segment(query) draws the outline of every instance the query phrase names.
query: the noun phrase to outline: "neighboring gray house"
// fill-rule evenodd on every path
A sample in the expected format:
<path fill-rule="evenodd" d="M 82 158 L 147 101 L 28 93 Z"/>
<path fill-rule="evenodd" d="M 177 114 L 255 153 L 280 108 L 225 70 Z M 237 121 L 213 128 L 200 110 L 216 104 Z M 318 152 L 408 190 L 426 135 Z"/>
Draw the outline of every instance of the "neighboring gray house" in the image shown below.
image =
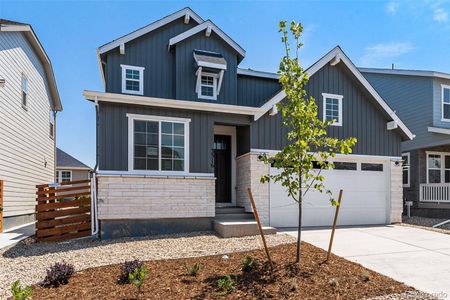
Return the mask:
<path fill-rule="evenodd" d="M 415 135 L 414 140 L 402 142 L 402 155 L 405 162 L 405 166 L 403 174 L 404 196 L 406 200 L 413 201 L 413 208 L 412 213 L 416 215 L 446 218 L 450 217 L 450 74 L 432 71 L 377 69 L 362 68 L 361 71 L 367 79 L 405 122 Z"/>
<path fill-rule="evenodd" d="M 0 20 L 0 180 L 4 180 L 4 191 L 3 208 L 3 219 L 0 212 L 0 221 L 5 229 L 29 222 L 34 220 L 36 197 L 36 189 L 34 185 L 53 182 L 55 177 L 55 148 L 56 114 L 62 108 L 50 60 L 32 29 L 30 25 L 6 20 Z"/>
<path fill-rule="evenodd" d="M 91 168 L 75 158 L 57 147 L 57 154 L 56 175 L 55 182 L 64 182 L 80 180 L 89 179 L 90 177 Z"/>
<path fill-rule="evenodd" d="M 297 225 L 297 206 L 288 197 L 285 189 L 279 184 L 260 184 L 260 176 L 279 171 L 259 161 L 258 156 L 262 153 L 274 153 L 286 145 L 286 128 L 282 126 L 282 118 L 275 105 L 285 98 L 276 74 L 238 68 L 246 54 L 244 49 L 210 20 L 205 21 L 188 7 L 100 47 L 97 51 L 105 92 L 84 90 L 84 96 L 96 105 L 97 114 L 98 212 L 102 236 L 106 237 L 209 229 L 227 218 L 252 214 L 246 188 L 252 189 L 262 223 L 267 226 L 288 227 Z M 401 221 L 402 193 L 401 142 L 412 139 L 413 135 L 359 71 L 340 48 L 336 47 L 307 69 L 310 80 L 306 90 L 317 100 L 320 118 L 337 120 L 329 133 L 340 138 L 355 136 L 358 140 L 352 155 L 335 157 L 336 170 L 327 171 L 327 185 L 336 194 L 343 187 L 345 196 L 339 221 L 341 225 L 384 224 Z M 303 223 L 307 226 L 331 225 L 334 210 L 325 196 L 313 191 L 305 200 Z"/>

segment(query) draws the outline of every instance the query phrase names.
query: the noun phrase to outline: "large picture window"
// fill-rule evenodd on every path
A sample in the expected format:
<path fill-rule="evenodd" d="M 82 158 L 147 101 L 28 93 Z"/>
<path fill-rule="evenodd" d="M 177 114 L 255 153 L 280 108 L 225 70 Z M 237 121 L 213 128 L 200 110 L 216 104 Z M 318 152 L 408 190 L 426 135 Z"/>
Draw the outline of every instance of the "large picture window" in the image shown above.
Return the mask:
<path fill-rule="evenodd" d="M 445 121 L 450 121 L 450 86 L 444 85 L 442 85 L 442 90 L 441 88 L 442 96 L 441 94 L 442 100 L 442 120 Z"/>
<path fill-rule="evenodd" d="M 428 152 L 427 155 L 427 183 L 450 183 L 450 153 L 444 153 Z"/>
<path fill-rule="evenodd" d="M 128 115 L 129 119 L 130 133 L 129 149 L 132 154 L 129 161 L 129 169 L 135 171 L 149 171 L 165 173 L 170 172 L 180 173 L 181 172 L 188 172 L 188 145 L 189 119 L 169 118 L 166 119 L 162 117 L 152 116 Z"/>

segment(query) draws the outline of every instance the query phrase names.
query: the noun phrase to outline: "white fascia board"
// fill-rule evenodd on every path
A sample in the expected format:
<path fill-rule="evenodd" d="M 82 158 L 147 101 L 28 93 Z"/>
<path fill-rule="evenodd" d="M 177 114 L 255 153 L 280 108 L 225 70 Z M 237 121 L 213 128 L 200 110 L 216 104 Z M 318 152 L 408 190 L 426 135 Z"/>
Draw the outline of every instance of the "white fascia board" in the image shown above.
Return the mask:
<path fill-rule="evenodd" d="M 378 103 L 389 116 L 397 123 L 400 128 L 404 133 L 411 141 L 415 136 L 406 126 L 376 91 L 367 80 L 339 47 L 337 46 L 306 70 L 305 73 L 310 77 L 312 76 L 323 67 L 338 56 L 343 63 L 347 66 L 352 73 L 360 82 L 375 99 Z M 281 91 L 273 97 L 267 102 L 262 106 L 266 108 L 265 113 L 274 105 L 285 98 L 285 91 Z"/>
<path fill-rule="evenodd" d="M 444 128 L 432 127 L 428 127 L 428 132 L 443 134 L 445 134 L 450 135 L 450 129 Z"/>
<path fill-rule="evenodd" d="M 143 35 L 148 33 L 165 25 L 169 23 L 182 17 L 184 17 L 188 14 L 190 18 L 194 19 L 199 24 L 203 22 L 203 19 L 192 10 L 189 8 L 185 8 L 181 10 L 150 24 L 135 31 L 121 37 L 117 39 L 98 48 L 99 53 L 102 54 L 120 46 L 120 44 L 124 44 Z"/>
<path fill-rule="evenodd" d="M 222 70 L 226 70 L 227 69 L 227 65 L 223 64 L 219 64 L 207 62 L 201 61 L 197 61 L 197 65 L 200 67 L 210 68 Z"/>
<path fill-rule="evenodd" d="M 87 100 L 94 101 L 117 103 L 122 103 L 140 105 L 160 107 L 173 108 L 192 110 L 208 111 L 226 113 L 240 114 L 253 116 L 259 112 L 260 108 L 253 107 L 222 104 L 203 102 L 180 100 L 162 98 L 128 95 L 90 91 L 84 91 L 83 95 Z"/>
<path fill-rule="evenodd" d="M 434 71 L 420 70 L 412 70 L 392 69 L 370 68 L 359 68 L 360 71 L 364 73 L 386 74 L 395 75 L 415 76 L 428 77 L 433 77 L 446 79 L 450 79 L 450 74 L 441 72 Z"/>
<path fill-rule="evenodd" d="M 273 79 L 279 79 L 280 75 L 276 73 L 267 72 L 263 71 L 257 71 L 255 70 L 238 68 L 237 70 L 237 74 L 242 75 L 244 75 L 258 77 Z"/>
<path fill-rule="evenodd" d="M 170 39 L 169 42 L 169 48 L 177 43 L 186 39 L 210 27 L 212 31 L 213 31 L 234 49 L 243 57 L 245 57 L 245 50 L 240 46 L 210 20 L 204 22 Z"/>

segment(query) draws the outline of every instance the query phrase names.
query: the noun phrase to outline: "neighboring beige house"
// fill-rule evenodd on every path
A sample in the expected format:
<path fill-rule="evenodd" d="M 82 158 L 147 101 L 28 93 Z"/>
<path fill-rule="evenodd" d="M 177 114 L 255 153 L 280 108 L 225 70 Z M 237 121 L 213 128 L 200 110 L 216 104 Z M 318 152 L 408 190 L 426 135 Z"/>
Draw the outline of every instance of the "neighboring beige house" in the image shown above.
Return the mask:
<path fill-rule="evenodd" d="M 30 25 L 6 20 L 0 19 L 0 178 L 4 183 L 4 191 L 3 204 L 0 200 L 0 212 L 2 208 L 4 214 L 0 213 L 0 228 L 6 229 L 33 221 L 36 201 L 36 185 L 54 181 L 55 167 L 55 149 L 56 113 L 62 110 L 62 107 L 53 72 L 51 63 L 48 57 Z"/>
<path fill-rule="evenodd" d="M 65 182 L 77 180 L 89 179 L 90 177 L 91 168 L 75 158 L 62 150 L 58 148 L 57 149 L 56 182 Z"/>

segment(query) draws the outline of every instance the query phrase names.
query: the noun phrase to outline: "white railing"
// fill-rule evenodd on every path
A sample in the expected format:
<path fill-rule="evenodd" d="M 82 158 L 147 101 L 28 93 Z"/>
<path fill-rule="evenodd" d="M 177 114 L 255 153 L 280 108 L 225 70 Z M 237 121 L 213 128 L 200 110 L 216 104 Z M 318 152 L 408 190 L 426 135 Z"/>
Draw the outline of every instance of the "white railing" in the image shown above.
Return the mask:
<path fill-rule="evenodd" d="M 433 183 L 431 184 L 420 184 L 420 201 L 423 202 L 439 202 L 450 203 L 450 183 Z"/>

